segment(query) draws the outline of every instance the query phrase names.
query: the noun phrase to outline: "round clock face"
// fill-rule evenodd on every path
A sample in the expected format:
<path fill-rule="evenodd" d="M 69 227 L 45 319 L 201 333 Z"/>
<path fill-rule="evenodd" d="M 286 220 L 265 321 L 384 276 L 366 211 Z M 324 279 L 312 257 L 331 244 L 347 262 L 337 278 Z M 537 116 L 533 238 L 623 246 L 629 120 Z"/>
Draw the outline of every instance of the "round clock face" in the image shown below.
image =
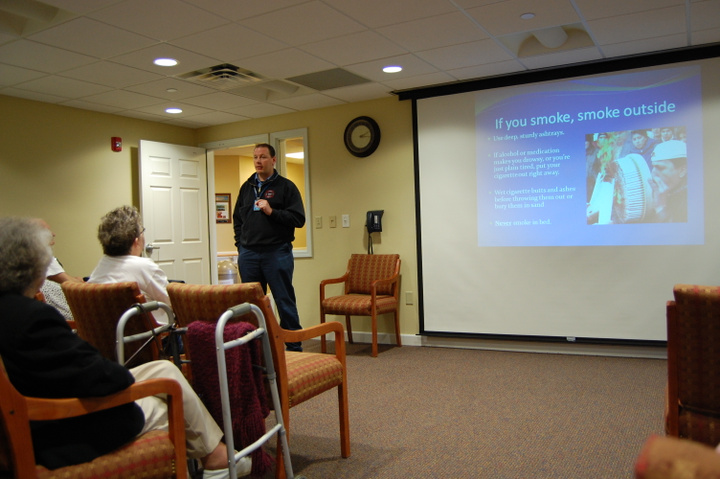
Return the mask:
<path fill-rule="evenodd" d="M 351 154 L 358 157 L 366 157 L 373 153 L 378 147 L 380 140 L 380 130 L 378 124 L 370 117 L 363 116 L 353 119 L 347 126 L 344 133 L 344 140 L 346 147 Z"/>

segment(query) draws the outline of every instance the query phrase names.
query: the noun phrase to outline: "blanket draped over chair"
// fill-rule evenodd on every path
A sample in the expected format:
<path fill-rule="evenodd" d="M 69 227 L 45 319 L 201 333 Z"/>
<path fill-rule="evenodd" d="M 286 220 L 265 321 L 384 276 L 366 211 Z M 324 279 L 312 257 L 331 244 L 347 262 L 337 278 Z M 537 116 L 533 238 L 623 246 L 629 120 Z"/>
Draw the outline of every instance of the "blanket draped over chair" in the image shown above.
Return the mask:
<path fill-rule="evenodd" d="M 265 419 L 269 414 L 264 384 L 263 372 L 261 368 L 252 366 L 261 364 L 261 346 L 258 341 L 252 341 L 247 344 L 225 350 L 233 436 L 236 442 L 244 448 L 265 434 Z M 187 338 L 192 354 L 193 386 L 220 427 L 224 428 L 215 343 L 215 333 L 216 323 L 201 321 L 194 321 L 188 325 Z M 261 447 L 251 454 L 253 466 L 252 475 L 262 475 L 272 466 L 273 460 Z M 241 337 L 255 329 L 254 325 L 244 322 L 227 323 L 224 332 L 224 341 L 227 342 Z"/>

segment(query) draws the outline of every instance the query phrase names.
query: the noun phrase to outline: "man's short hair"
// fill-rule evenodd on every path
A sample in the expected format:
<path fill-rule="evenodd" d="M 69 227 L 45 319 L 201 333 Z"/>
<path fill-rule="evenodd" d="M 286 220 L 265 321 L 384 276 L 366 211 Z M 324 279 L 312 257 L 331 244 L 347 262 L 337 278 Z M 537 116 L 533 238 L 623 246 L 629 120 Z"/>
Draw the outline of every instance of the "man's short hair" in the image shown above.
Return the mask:
<path fill-rule="evenodd" d="M 271 157 L 275 157 L 276 153 L 275 149 L 272 145 L 265 143 L 262 143 L 255 145 L 254 149 L 261 148 L 267 148 L 269 152 Z"/>

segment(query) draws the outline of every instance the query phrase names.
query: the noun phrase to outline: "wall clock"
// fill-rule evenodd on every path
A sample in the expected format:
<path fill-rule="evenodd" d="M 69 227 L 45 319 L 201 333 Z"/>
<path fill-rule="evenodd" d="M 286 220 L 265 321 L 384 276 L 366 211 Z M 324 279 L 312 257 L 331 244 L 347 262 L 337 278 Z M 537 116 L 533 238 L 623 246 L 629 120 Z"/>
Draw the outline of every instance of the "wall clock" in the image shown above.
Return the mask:
<path fill-rule="evenodd" d="M 372 154 L 377 148 L 380 142 L 381 135 L 379 126 L 373 119 L 367 116 L 360 116 L 350 121 L 347 126 L 344 133 L 344 142 L 347 149 L 351 154 L 357 157 L 366 157 Z"/>

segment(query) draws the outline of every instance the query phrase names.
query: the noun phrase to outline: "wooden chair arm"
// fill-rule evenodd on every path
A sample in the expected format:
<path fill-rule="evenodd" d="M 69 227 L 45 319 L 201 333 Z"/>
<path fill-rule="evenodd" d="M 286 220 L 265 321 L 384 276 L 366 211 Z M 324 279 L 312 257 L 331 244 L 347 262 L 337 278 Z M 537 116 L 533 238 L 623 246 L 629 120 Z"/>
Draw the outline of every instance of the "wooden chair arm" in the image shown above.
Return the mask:
<path fill-rule="evenodd" d="M 343 276 L 336 278 L 322 280 L 320 283 L 320 297 L 321 303 L 325 298 L 325 286 L 331 284 L 341 283 L 345 283 L 349 277 L 349 273 L 347 271 Z"/>
<path fill-rule="evenodd" d="M 319 337 L 328 334 L 334 333 L 336 340 L 339 336 L 344 342 L 344 329 L 342 324 L 336 321 L 332 321 L 298 330 L 291 330 L 281 329 L 280 337 L 283 342 L 298 342 Z"/>
<path fill-rule="evenodd" d="M 28 419 L 33 420 L 53 420 L 79 416 L 133 402 L 143 397 L 166 394 L 174 398 L 180 398 L 179 404 L 182 408 L 182 391 L 177 381 L 167 378 L 156 378 L 135 383 L 123 390 L 107 396 L 83 398 L 62 398 L 56 399 L 27 397 L 26 402 L 28 410 Z"/>
<path fill-rule="evenodd" d="M 388 278 L 383 278 L 375 280 L 371 282 L 371 295 L 373 299 L 377 296 L 377 288 L 381 285 L 386 283 L 393 284 L 398 283 L 400 275 L 398 271 L 392 276 Z M 393 296 L 397 296 L 394 293 Z"/>

